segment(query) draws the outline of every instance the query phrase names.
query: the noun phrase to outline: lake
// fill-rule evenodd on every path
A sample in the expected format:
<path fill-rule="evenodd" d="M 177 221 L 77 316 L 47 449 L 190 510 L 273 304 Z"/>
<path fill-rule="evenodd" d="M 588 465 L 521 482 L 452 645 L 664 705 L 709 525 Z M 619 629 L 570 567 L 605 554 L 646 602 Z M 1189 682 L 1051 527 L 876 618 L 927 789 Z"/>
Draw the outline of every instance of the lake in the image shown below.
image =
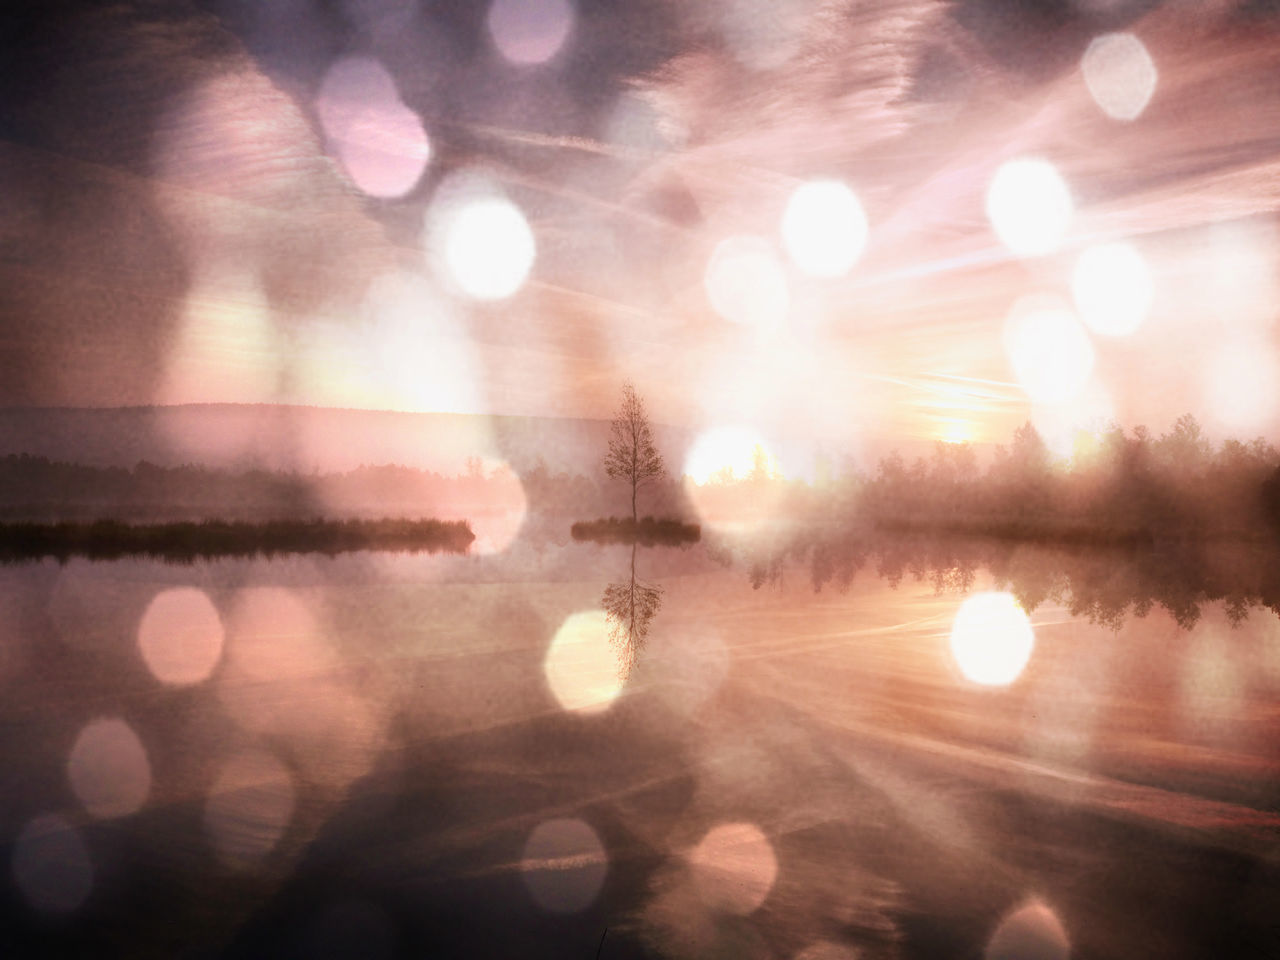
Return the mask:
<path fill-rule="evenodd" d="M 28 563 L 0 568 L 0 712 L 4 726 L 0 923 L 8 957 L 734 957 L 743 958 L 1265 956 L 1280 945 L 1280 616 L 1169 573 L 1188 600 L 1157 602 L 1141 617 L 1083 596 L 1133 581 L 1131 559 L 1111 553 L 1060 563 L 1028 549 L 954 563 L 929 555 L 861 557 L 842 590 L 839 560 L 766 550 L 757 558 L 708 544 L 681 549 L 517 542 L 502 555 L 462 557 L 386 553 L 168 564 L 137 560 Z M 1039 597 L 1027 615 L 1008 592 Z"/>

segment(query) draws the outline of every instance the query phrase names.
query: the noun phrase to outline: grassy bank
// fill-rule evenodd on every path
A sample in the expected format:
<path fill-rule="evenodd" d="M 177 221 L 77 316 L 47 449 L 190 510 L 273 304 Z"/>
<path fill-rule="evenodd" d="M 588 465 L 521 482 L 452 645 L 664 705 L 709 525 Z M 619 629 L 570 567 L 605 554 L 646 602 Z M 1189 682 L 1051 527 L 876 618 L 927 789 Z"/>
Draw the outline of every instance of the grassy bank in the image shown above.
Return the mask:
<path fill-rule="evenodd" d="M 322 553 L 328 555 L 361 550 L 386 550 L 464 553 L 475 538 L 467 521 L 413 520 L 395 519 L 334 521 L 318 519 L 306 520 L 280 520 L 255 523 L 219 521 L 131 524 L 108 520 L 85 523 L 0 523 L 0 563 L 53 557 L 61 561 L 77 555 L 93 559 L 111 559 L 136 555 L 181 562 L 224 556 L 249 556 L 294 553 Z"/>

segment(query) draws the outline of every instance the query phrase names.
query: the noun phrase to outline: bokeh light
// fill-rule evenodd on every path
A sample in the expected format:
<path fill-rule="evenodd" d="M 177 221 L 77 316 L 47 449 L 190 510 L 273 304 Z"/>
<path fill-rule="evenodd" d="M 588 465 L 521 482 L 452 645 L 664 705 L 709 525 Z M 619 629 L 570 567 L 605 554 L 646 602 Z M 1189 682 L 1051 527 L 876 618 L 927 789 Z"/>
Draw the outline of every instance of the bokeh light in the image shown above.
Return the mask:
<path fill-rule="evenodd" d="M 598 896 L 607 871 L 606 853 L 595 831 L 583 820 L 566 818 L 543 822 L 534 829 L 526 842 L 521 865 L 522 877 L 534 900 L 544 909 L 554 913 L 576 913 L 590 906 Z"/>
<path fill-rule="evenodd" d="M 1241 436 L 1250 436 L 1263 431 L 1275 422 L 1280 406 L 1280 365 L 1277 361 L 1275 348 L 1268 339 L 1260 336 L 1237 336 L 1221 342 L 1211 353 L 1203 370 L 1203 396 L 1211 417 L 1216 424 Z"/>
<path fill-rule="evenodd" d="M 996 686 L 1010 684 L 1020 675 L 1030 658 L 1034 645 L 1034 635 L 1029 619 L 1015 598 L 1007 592 L 985 592 L 970 596 L 963 601 L 954 618 L 950 635 L 950 649 L 955 662 L 965 677 L 978 684 Z"/>
<path fill-rule="evenodd" d="M 438 189 L 428 219 L 429 245 L 445 272 L 465 295 L 483 301 L 506 299 L 516 293 L 528 278 L 536 256 L 536 240 L 522 211 L 495 187 L 476 175 L 459 174 Z"/>
<path fill-rule="evenodd" d="M 338 638 L 323 628 L 319 615 L 324 612 L 313 595 L 277 586 L 240 589 L 229 607 L 227 660 L 218 677 L 218 697 L 229 715 L 241 727 L 267 739 L 291 761 L 299 776 L 314 784 L 341 787 L 368 772 L 385 733 L 383 712 L 363 688 L 364 678 L 345 669 Z"/>
<path fill-rule="evenodd" d="M 198 588 L 183 587 L 163 590 L 154 596 L 141 619 L 138 631 L 138 644 L 142 658 L 153 675 L 163 684 L 186 685 L 202 682 L 210 675 L 220 659 L 224 642 L 224 629 L 217 611 L 207 594 Z"/>
<path fill-rule="evenodd" d="M 1060 403 L 1078 396 L 1089 380 L 1095 361 L 1094 349 L 1086 332 L 1069 306 L 1058 298 L 1047 295 L 1034 295 L 1017 300 L 1009 314 L 1004 327 L 1004 347 L 1019 383 L 1034 401 L 1042 403 Z"/>
<path fill-rule="evenodd" d="M 528 513 L 528 501 L 520 477 L 506 460 L 490 460 L 482 458 L 482 471 L 487 480 L 475 496 L 465 504 L 459 503 L 436 512 L 443 519 L 467 520 L 475 537 L 468 552 L 478 556 L 498 555 L 509 549 L 519 534 Z"/>
<path fill-rule="evenodd" d="M 866 244 L 868 231 L 867 219 L 861 203 L 851 189 L 839 181 L 821 180 L 804 183 L 792 193 L 782 219 L 781 232 L 786 250 L 798 267 L 807 274 L 823 277 L 836 277 L 846 274 L 860 257 Z"/>
<path fill-rule="evenodd" d="M 1065 930 L 1055 913 L 1045 903 L 1034 900 L 1005 917 L 994 932 L 984 952 L 984 960 L 1065 960 L 1069 955 L 1069 944 Z"/>
<path fill-rule="evenodd" d="M 326 642 L 313 613 L 295 591 L 278 587 L 253 587 L 238 591 L 232 606 L 230 618 L 233 641 L 229 656 L 237 670 L 248 679 L 256 682 L 287 679 L 305 679 L 333 670 L 337 663 L 336 655 Z"/>
<path fill-rule="evenodd" d="M 986 198 L 987 215 L 1000 240 L 1016 255 L 1029 257 L 1047 254 L 1058 248 L 1070 224 L 1073 212 L 1073 202 L 1067 186 L 1054 166 L 1045 160 L 1034 158 L 1021 158 L 1004 163 L 998 170 L 990 183 Z"/>
<path fill-rule="evenodd" d="M 139 810 L 149 794 L 151 786 L 151 770 L 145 749 L 131 727 L 121 719 L 104 718 L 91 722 L 79 734 L 70 753 L 67 765 L 68 777 L 74 793 L 91 816 L 102 819 L 126 816 Z"/>
<path fill-rule="evenodd" d="M 699 435 L 687 453 L 683 469 L 683 489 L 703 523 L 718 530 L 743 532 L 758 528 L 776 517 L 776 506 L 785 489 L 779 481 L 782 477 L 779 463 L 761 436 L 750 428 L 739 426 L 712 428 Z"/>
<path fill-rule="evenodd" d="M 419 116 L 401 101 L 393 79 L 378 61 L 369 57 L 345 57 L 331 64 L 320 86 L 315 105 L 330 150 L 336 153 L 345 171 L 358 188 L 368 195 L 383 198 L 400 197 L 410 191 L 421 177 L 430 157 L 430 146 Z"/>
<path fill-rule="evenodd" d="M 1090 329 L 1102 335 L 1118 337 L 1133 333 L 1141 326 L 1149 313 L 1155 292 L 1154 280 L 1146 260 L 1132 243 L 1116 242 L 1091 246 L 1084 250 L 1077 260 L 1072 279 L 1072 291 L 1081 318 Z"/>
<path fill-rule="evenodd" d="M 292 819 L 295 805 L 295 789 L 289 771 L 271 754 L 261 751 L 252 751 L 237 755 L 223 767 L 210 791 L 205 807 L 204 824 L 211 843 L 221 859 L 231 867 L 249 866 L 259 861 L 274 849 Z"/>
<path fill-rule="evenodd" d="M 564 709 L 589 714 L 605 711 L 621 693 L 623 683 L 619 656 L 610 639 L 610 624 L 606 613 L 601 610 L 575 612 L 567 617 L 555 634 L 544 660 L 544 673 L 552 693 Z"/>
<path fill-rule="evenodd" d="M 759 827 L 749 823 L 730 823 L 715 827 L 704 837 L 689 855 L 689 862 L 700 896 L 709 907 L 729 913 L 744 915 L 757 910 L 768 897 L 778 873 L 778 864 L 772 845 Z"/>
<path fill-rule="evenodd" d="M 763 333 L 778 331 L 784 325 L 790 306 L 790 295 L 785 274 L 771 245 L 760 237 L 734 236 L 721 241 L 712 253 L 704 275 L 704 285 L 711 307 L 724 319 L 751 327 Z"/>
<path fill-rule="evenodd" d="M 1128 32 L 1104 34 L 1091 41 L 1082 59 L 1081 68 L 1087 88 L 1100 109 L 1114 120 L 1133 121 L 1143 112 L 1153 96 L 1157 81 L 1157 72 L 1155 64 L 1142 41 L 1134 35 Z"/>
<path fill-rule="evenodd" d="M 496 47 L 506 59 L 516 64 L 527 65 L 544 63 L 554 57 L 564 45 L 574 23 L 574 10 L 568 0 L 493 0 L 490 6 L 487 21 L 488 29 Z"/>
<path fill-rule="evenodd" d="M 88 851 L 77 830 L 60 815 L 46 814 L 34 818 L 25 825 L 13 842 L 11 868 L 14 879 L 25 900 L 35 909 L 52 913 L 67 913 L 80 907 L 92 891 L 94 872 Z"/>

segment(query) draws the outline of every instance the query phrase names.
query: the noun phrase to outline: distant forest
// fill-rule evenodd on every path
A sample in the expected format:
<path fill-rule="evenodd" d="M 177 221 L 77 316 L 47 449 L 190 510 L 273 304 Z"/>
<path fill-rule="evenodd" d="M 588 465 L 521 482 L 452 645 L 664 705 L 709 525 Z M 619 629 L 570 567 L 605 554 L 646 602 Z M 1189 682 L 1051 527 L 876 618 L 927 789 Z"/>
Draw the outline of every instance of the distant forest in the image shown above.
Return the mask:
<path fill-rule="evenodd" d="M 776 522 L 841 530 L 870 528 L 1087 544 L 1143 543 L 1169 538 L 1275 539 L 1280 526 L 1280 452 L 1266 441 L 1210 443 L 1193 417 L 1186 415 L 1159 438 L 1140 427 L 1128 433 L 1118 427 L 1081 438 L 1071 459 L 1056 460 L 1032 425 L 1024 425 L 982 465 L 973 446 L 938 442 L 930 456 L 909 463 L 895 453 L 881 460 L 874 473 L 823 471 L 814 482 L 779 477 L 761 451 L 747 476 L 722 475 L 699 491 L 697 510 L 679 479 L 665 478 L 645 488 L 643 512 L 656 517 L 705 524 L 708 512 L 747 520 L 746 530 Z M 616 514 L 623 504 L 624 485 L 604 477 L 552 472 L 540 463 L 519 475 L 472 460 L 464 473 L 452 477 L 395 465 L 367 466 L 344 473 L 227 472 L 199 466 L 161 467 L 142 461 L 132 469 L 87 467 L 23 455 L 0 457 L 0 521 L 165 521 L 399 517 L 472 516 L 510 507 L 512 496 L 525 499 L 527 537 L 567 543 L 571 522 Z"/>

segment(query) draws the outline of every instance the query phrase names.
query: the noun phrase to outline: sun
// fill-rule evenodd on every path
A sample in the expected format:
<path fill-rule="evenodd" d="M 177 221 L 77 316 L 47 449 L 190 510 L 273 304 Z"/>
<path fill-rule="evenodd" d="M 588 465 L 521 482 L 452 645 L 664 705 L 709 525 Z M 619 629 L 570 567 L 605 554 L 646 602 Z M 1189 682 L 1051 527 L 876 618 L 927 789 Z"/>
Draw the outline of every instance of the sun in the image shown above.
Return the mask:
<path fill-rule="evenodd" d="M 944 442 L 952 444 L 963 444 L 972 442 L 974 438 L 973 425 L 963 420 L 949 420 L 942 425 L 939 438 Z"/>

